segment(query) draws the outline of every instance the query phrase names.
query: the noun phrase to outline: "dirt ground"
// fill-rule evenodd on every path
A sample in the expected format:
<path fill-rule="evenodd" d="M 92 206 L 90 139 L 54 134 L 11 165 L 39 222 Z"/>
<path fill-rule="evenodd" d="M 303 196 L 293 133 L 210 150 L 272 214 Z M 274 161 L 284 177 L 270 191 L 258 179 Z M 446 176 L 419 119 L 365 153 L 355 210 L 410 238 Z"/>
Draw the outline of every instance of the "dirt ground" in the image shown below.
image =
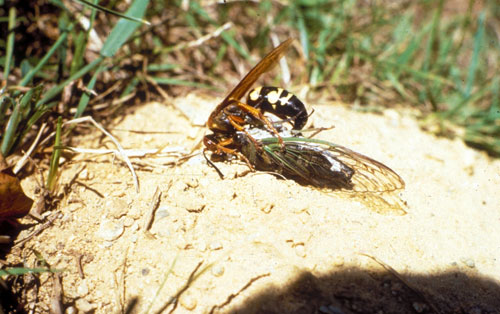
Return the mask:
<path fill-rule="evenodd" d="M 247 173 L 247 166 L 238 160 L 216 163 L 225 176 L 224 180 L 207 164 L 198 145 L 207 130 L 202 125 L 219 100 L 192 95 L 174 102 L 182 112 L 164 104 L 150 103 L 135 109 L 108 129 L 126 149 L 160 151 L 155 154 L 131 158 L 140 181 L 140 192 L 136 192 L 130 171 L 118 156 L 77 153 L 61 166 L 60 189 L 71 184 L 55 215 L 53 225 L 25 244 L 23 249 L 15 248 L 6 259 L 11 262 L 22 260 L 33 266 L 36 249 L 53 268 L 65 270 L 61 273 L 64 302 L 83 313 L 117 313 L 127 308 L 133 313 L 159 312 L 202 313 L 500 313 L 500 162 L 465 146 L 461 141 L 438 138 L 422 132 L 412 114 L 388 110 L 382 114 L 360 113 L 335 103 L 314 104 L 313 126 L 336 126 L 331 130 L 322 132 L 316 137 L 346 146 L 384 163 L 396 171 L 406 181 L 406 189 L 398 195 L 406 202 L 406 216 L 389 211 L 382 215 L 366 203 L 339 192 L 325 192 L 265 173 Z M 37 304 L 41 312 L 48 312 L 55 283 L 43 273 Z M 77 148 L 114 149 L 112 142 L 97 131 L 80 139 Z M 146 229 L 156 188 L 162 193 L 150 230 Z M 21 182 L 26 193 L 33 198 L 36 184 L 32 177 Z M 194 148 L 197 155 L 179 165 L 171 164 Z M 18 240 L 32 232 L 33 228 L 19 233 Z"/>

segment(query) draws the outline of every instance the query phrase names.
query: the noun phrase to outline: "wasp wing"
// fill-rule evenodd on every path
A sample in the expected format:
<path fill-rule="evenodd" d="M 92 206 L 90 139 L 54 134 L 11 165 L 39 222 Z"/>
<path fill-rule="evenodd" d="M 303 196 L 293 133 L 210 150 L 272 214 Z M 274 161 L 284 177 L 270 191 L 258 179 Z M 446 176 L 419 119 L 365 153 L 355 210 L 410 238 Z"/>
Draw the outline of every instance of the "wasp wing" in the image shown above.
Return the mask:
<path fill-rule="evenodd" d="M 293 38 L 289 38 L 274 49 L 263 58 L 255 67 L 250 70 L 247 74 L 239 83 L 226 97 L 216 108 L 212 113 L 211 117 L 216 115 L 230 104 L 232 100 L 240 100 L 261 75 L 262 74 L 270 70 L 279 60 L 288 49 L 293 42 Z"/>

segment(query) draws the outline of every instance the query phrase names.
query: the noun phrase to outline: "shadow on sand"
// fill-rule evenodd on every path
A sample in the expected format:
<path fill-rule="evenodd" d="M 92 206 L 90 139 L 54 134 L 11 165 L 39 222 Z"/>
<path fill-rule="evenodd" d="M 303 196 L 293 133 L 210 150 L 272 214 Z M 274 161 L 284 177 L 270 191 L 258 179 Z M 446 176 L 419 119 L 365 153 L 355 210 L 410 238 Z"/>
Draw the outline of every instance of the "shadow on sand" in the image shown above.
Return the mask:
<path fill-rule="evenodd" d="M 392 273 L 383 271 L 378 272 L 350 268 L 318 277 L 308 272 L 301 273 L 295 280 L 283 287 L 273 286 L 256 295 L 251 296 L 236 307 L 231 307 L 230 313 L 248 314 L 253 313 L 324 313 L 328 314 L 353 313 L 482 313 L 500 313 L 500 284 L 489 279 L 470 275 L 460 271 L 429 275 L 404 275 L 404 283 Z M 220 310 L 226 312 L 223 307 L 213 309 L 214 314 Z"/>

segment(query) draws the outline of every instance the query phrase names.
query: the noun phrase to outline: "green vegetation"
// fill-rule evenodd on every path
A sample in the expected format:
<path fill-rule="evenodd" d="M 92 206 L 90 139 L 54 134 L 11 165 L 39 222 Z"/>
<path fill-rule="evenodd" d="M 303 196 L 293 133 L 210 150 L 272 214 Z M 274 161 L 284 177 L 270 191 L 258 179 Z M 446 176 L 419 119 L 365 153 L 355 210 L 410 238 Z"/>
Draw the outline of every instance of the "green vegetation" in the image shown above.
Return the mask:
<path fill-rule="evenodd" d="M 292 74 L 294 84 L 309 84 L 312 94 L 339 99 L 362 110 L 379 110 L 384 107 L 411 106 L 420 111 L 424 127 L 446 136 L 461 136 L 465 141 L 494 155 L 500 155 L 500 90 L 499 61 L 500 7 L 494 0 L 476 4 L 471 0 L 465 5 L 455 1 L 412 1 L 369 3 L 351 0 L 301 0 L 288 3 L 267 0 L 259 3 L 237 1 L 224 3 L 188 1 L 152 2 L 135 0 L 128 8 L 125 2 L 103 2 L 96 6 L 97 1 L 75 1 L 67 4 L 54 0 L 48 3 L 40 2 L 37 9 L 22 6 L 20 1 L 7 2 L 2 9 L 0 46 L 5 53 L 0 57 L 2 67 L 2 89 L 0 100 L 1 153 L 6 156 L 30 145 L 43 120 L 49 127 L 46 132 L 55 131 L 58 116 L 64 121 L 84 115 L 91 115 L 98 120 L 104 120 L 123 106 L 141 102 L 145 99 L 159 98 L 158 87 L 174 96 L 198 89 L 217 89 L 222 95 L 228 88 L 227 80 L 241 76 L 236 70 L 240 62 L 253 65 L 255 60 L 250 61 L 250 52 L 263 54 L 270 49 L 269 37 L 274 34 L 281 40 L 290 37 L 296 37 L 302 51 Z"/>

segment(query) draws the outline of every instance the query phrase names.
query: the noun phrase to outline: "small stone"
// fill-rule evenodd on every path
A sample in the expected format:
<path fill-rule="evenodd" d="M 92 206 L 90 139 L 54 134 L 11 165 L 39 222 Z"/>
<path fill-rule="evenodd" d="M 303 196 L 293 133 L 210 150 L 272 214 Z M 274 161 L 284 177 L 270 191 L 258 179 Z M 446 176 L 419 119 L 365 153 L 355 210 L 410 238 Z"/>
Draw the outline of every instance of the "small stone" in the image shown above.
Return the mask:
<path fill-rule="evenodd" d="M 269 214 L 272 210 L 274 208 L 274 204 L 269 204 L 271 205 L 266 205 L 260 210 L 263 212 L 267 214 Z"/>
<path fill-rule="evenodd" d="M 155 218 L 156 220 L 160 220 L 161 219 L 169 216 L 170 214 L 168 210 L 168 207 L 159 207 L 156 212 L 155 214 Z"/>
<path fill-rule="evenodd" d="M 219 277 L 223 275 L 225 270 L 223 266 L 221 265 L 215 265 L 211 268 L 211 272 L 215 277 Z"/>
<path fill-rule="evenodd" d="M 136 223 L 135 223 L 131 225 L 130 228 L 131 231 L 137 231 L 139 229 L 139 225 Z"/>
<path fill-rule="evenodd" d="M 197 305 L 197 301 L 196 300 L 191 294 L 187 293 L 186 293 L 181 296 L 179 301 L 180 301 L 181 306 L 190 311 L 194 310 L 195 309 Z"/>
<path fill-rule="evenodd" d="M 83 281 L 77 288 L 77 292 L 80 297 L 82 297 L 86 296 L 89 292 L 88 287 L 85 281 Z"/>
<path fill-rule="evenodd" d="M 73 306 L 70 306 L 66 308 L 65 313 L 66 314 L 76 314 L 78 313 L 77 309 Z"/>
<path fill-rule="evenodd" d="M 84 169 L 79 175 L 78 178 L 82 180 L 88 180 L 93 178 L 94 177 L 90 175 L 88 169 Z"/>
<path fill-rule="evenodd" d="M 84 299 L 77 299 L 75 302 L 76 308 L 81 312 L 85 313 L 89 313 L 95 310 L 96 307 Z"/>
<path fill-rule="evenodd" d="M 462 262 L 467 266 L 470 268 L 475 268 L 475 263 L 472 259 L 468 258 L 464 259 L 462 259 Z"/>
<path fill-rule="evenodd" d="M 117 222 L 117 223 L 107 219 L 103 219 L 101 222 L 99 229 L 97 232 L 97 236 L 107 241 L 112 241 L 117 239 L 122 235 L 124 231 L 124 227 L 122 222 Z"/>
<path fill-rule="evenodd" d="M 127 202 L 122 198 L 111 198 L 106 201 L 104 207 L 106 208 L 108 215 L 108 217 L 112 217 L 116 219 L 117 219 L 127 214 L 129 208 Z"/>
<path fill-rule="evenodd" d="M 124 227 L 129 227 L 133 225 L 134 223 L 135 222 L 133 218 L 129 217 L 125 217 L 123 220 L 123 223 Z"/>
<path fill-rule="evenodd" d="M 300 244 L 295 246 L 295 252 L 297 256 L 301 257 L 305 257 L 306 255 L 305 246 L 302 244 Z"/>

